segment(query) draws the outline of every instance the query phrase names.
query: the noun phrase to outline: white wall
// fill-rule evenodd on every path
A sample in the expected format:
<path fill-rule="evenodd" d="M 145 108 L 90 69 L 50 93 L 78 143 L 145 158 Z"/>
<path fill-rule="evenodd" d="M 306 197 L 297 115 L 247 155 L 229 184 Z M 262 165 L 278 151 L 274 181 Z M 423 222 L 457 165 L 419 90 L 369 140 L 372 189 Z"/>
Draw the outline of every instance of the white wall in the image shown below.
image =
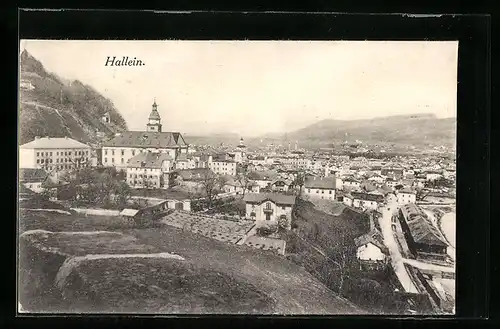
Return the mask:
<path fill-rule="evenodd" d="M 357 258 L 361 260 L 370 261 L 382 261 L 385 259 L 385 255 L 382 252 L 378 247 L 371 243 L 368 243 L 368 244 L 361 246 L 357 249 Z"/>
<path fill-rule="evenodd" d="M 259 205 L 247 203 L 246 206 L 246 217 L 251 218 L 250 214 L 255 211 L 256 216 L 255 218 L 256 224 L 261 224 L 265 223 L 270 224 L 278 224 L 278 221 L 281 215 L 286 215 L 290 225 L 291 219 L 292 206 L 286 206 L 278 205 L 271 201 L 266 201 Z M 266 215 L 264 211 L 267 203 L 271 204 L 272 213 L 269 221 L 266 220 Z"/>
<path fill-rule="evenodd" d="M 30 149 L 20 148 L 19 151 L 19 168 L 36 168 L 35 151 L 34 149 Z"/>
<path fill-rule="evenodd" d="M 310 197 L 322 199 L 335 200 L 335 189 L 328 190 L 324 189 L 310 188 L 304 188 L 304 194 Z"/>
<path fill-rule="evenodd" d="M 397 202 L 400 204 L 416 203 L 416 196 L 415 194 L 407 193 L 398 193 L 397 196 Z"/>

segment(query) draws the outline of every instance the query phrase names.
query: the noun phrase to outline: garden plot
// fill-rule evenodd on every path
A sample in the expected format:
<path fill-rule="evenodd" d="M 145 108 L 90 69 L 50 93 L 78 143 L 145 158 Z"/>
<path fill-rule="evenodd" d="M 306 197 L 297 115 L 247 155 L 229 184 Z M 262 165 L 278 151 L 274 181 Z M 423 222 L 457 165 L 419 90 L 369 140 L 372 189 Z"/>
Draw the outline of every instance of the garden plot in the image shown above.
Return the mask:
<path fill-rule="evenodd" d="M 163 218 L 161 222 L 168 225 L 183 229 L 186 229 L 194 233 L 209 237 L 216 240 L 234 244 L 244 237 L 254 224 L 252 221 L 241 221 L 237 222 L 219 219 L 209 216 L 176 211 Z"/>

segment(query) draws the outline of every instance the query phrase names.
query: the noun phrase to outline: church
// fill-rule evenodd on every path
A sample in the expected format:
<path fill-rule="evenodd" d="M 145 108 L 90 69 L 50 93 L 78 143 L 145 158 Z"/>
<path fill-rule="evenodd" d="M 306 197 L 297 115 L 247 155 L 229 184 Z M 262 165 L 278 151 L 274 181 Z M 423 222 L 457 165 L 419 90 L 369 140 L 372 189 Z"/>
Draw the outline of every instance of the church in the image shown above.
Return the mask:
<path fill-rule="evenodd" d="M 149 116 L 145 131 L 128 131 L 116 134 L 112 139 L 104 143 L 102 147 L 102 165 L 105 167 L 115 167 L 122 170 L 126 169 L 128 161 L 135 156 L 144 152 L 165 153 L 175 160 L 181 154 L 187 154 L 189 146 L 184 139 L 180 132 L 166 132 L 162 131 L 161 117 L 158 112 L 156 101 L 152 103 L 152 110 Z"/>

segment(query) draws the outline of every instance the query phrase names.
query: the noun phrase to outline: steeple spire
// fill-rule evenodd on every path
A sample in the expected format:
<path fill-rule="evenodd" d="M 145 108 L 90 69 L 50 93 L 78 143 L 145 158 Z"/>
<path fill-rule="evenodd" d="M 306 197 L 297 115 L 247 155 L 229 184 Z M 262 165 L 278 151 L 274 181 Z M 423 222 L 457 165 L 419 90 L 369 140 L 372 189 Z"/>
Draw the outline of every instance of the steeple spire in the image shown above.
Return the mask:
<path fill-rule="evenodd" d="M 154 101 L 152 105 L 152 110 L 149 116 L 149 121 L 147 125 L 147 131 L 152 131 L 161 132 L 161 119 L 157 109 L 158 106 L 156 102 L 156 98 L 154 98 Z"/>

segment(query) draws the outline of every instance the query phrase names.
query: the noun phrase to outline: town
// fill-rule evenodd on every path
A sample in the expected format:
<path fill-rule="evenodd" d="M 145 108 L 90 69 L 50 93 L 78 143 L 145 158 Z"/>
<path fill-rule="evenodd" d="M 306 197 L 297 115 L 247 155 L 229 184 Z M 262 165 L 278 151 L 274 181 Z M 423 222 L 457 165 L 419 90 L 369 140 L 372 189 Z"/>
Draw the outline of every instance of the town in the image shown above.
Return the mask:
<path fill-rule="evenodd" d="M 215 240 L 229 254 L 238 250 L 254 250 L 260 254 L 288 261 L 303 268 L 316 280 L 360 309 L 386 314 L 453 314 L 455 310 L 455 256 L 456 160 L 441 147 L 421 152 L 399 152 L 364 141 L 349 141 L 316 148 L 302 145 L 300 139 L 283 143 L 251 143 L 243 136 L 231 144 L 195 144 L 181 132 L 163 131 L 157 102 L 153 99 L 151 109 L 144 109 L 144 131 L 123 131 L 110 135 L 102 134 L 99 143 L 87 144 L 67 136 L 39 136 L 19 147 L 19 179 L 20 225 L 25 232 L 32 232 L 26 239 L 41 239 L 38 224 L 44 222 L 43 229 L 50 232 L 67 231 L 64 227 L 82 227 L 81 231 L 112 231 L 111 226 L 122 228 L 124 233 L 133 230 L 139 236 L 158 234 L 143 241 L 175 241 L 187 255 L 191 251 L 186 241 L 193 245 L 199 241 Z M 246 261 L 235 256 L 225 262 L 243 268 Z M 106 126 L 114 123 L 108 112 L 98 119 Z M 33 301 L 20 302 L 28 309 Z"/>

